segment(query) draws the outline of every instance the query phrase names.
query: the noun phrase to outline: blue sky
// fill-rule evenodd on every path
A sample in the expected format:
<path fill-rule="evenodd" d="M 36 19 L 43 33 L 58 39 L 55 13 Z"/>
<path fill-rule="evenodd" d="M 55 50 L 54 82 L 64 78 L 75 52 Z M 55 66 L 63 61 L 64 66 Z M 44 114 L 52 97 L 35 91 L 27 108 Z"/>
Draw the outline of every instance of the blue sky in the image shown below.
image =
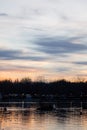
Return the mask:
<path fill-rule="evenodd" d="M 34 79 L 39 76 L 41 76 L 47 79 L 55 79 L 64 78 L 68 79 L 70 78 L 72 79 L 77 77 L 86 78 L 87 76 L 87 13 L 86 15 L 87 9 L 87 1 L 85 0 L 31 0 L 33 1 L 27 0 L 0 0 L 0 71 L 1 75 L 0 77 L 1 79 L 6 78 L 11 78 L 13 79 L 25 77 L 29 77 Z"/>

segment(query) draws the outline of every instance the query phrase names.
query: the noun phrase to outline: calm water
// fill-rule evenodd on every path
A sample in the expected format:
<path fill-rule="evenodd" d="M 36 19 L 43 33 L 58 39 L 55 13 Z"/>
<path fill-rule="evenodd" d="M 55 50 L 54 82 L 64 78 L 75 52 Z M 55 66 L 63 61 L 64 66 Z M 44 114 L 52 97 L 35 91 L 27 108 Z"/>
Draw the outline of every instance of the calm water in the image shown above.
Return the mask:
<path fill-rule="evenodd" d="M 7 105 L 7 111 L 5 112 L 4 113 L 2 109 L 0 112 L 0 130 L 87 130 L 87 110 L 83 110 L 83 114 L 81 116 L 80 113 L 80 109 L 71 109 L 73 110 L 65 109 L 60 109 L 56 111 L 55 110 L 51 111 L 37 111 L 38 104 L 32 104 L 16 103 L 10 104 L 2 104 L 0 107 L 1 109 L 2 107 Z"/>

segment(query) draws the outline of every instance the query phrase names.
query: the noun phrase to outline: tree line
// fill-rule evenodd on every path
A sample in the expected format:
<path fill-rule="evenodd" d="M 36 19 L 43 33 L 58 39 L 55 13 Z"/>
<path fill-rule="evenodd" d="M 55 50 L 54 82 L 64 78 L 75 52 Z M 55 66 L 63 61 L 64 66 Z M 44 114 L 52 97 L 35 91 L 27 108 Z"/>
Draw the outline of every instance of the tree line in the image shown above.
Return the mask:
<path fill-rule="evenodd" d="M 17 80 L 13 82 L 10 80 L 8 80 L 0 81 L 0 92 L 2 95 L 11 94 L 29 94 L 35 96 L 40 96 L 53 95 L 59 97 L 64 97 L 62 96 L 67 97 L 87 97 L 87 81 L 83 82 L 83 81 L 76 82 L 72 82 L 64 80 L 61 80 L 52 82 L 36 81 L 32 81 L 29 79 L 25 79 L 27 78 L 23 79 L 20 81 Z"/>

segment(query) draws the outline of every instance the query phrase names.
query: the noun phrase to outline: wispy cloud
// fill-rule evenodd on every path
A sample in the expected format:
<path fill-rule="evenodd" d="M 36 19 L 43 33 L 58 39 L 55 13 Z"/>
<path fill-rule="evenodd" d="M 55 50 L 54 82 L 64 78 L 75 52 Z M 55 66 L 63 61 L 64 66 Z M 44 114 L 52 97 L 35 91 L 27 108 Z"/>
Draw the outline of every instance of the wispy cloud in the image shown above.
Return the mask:
<path fill-rule="evenodd" d="M 77 61 L 79 62 L 74 62 L 75 64 L 80 65 L 86 65 L 87 67 L 87 61 Z"/>
<path fill-rule="evenodd" d="M 6 13 L 0 13 L 0 16 L 7 17 L 9 15 Z"/>
<path fill-rule="evenodd" d="M 69 53 L 67 54 L 72 53 L 83 51 L 86 51 L 87 50 L 87 46 L 82 44 L 75 44 L 77 43 L 73 44 L 72 40 L 71 42 L 70 39 L 65 39 L 61 38 L 63 39 L 55 37 L 53 39 L 52 37 L 48 38 L 42 38 L 44 37 L 40 38 L 36 41 L 37 46 L 38 45 L 39 45 L 38 49 L 39 51 L 43 51 L 44 53 L 55 54 L 64 54 Z"/>
<path fill-rule="evenodd" d="M 32 69 L 32 68 L 39 71 L 37 72 L 40 73 L 39 68 L 43 73 L 41 74 L 50 76 L 57 75 L 55 76 L 62 75 L 77 75 L 75 74 L 82 75 L 86 75 L 85 70 L 87 70 L 86 64 L 87 65 L 86 59 L 87 55 L 87 13 L 86 15 L 87 9 L 87 1 L 85 0 L 65 0 L 31 0 L 33 1 L 27 0 L 4 0 L 0 2 L 0 63 L 2 63 L 3 61 L 3 65 L 0 64 L 1 71 L 2 70 L 11 70 L 20 69 L 20 68 L 25 70 Z M 8 65 L 7 68 L 5 63 L 9 63 L 9 67 Z"/>
<path fill-rule="evenodd" d="M 43 56 L 38 56 L 40 55 L 37 56 L 29 54 L 27 53 L 29 52 L 25 53 L 20 50 L 12 50 L 4 49 L 0 49 L 0 59 L 3 60 L 23 60 L 27 61 L 25 60 L 36 61 L 43 61 L 47 59 L 47 58 Z"/>

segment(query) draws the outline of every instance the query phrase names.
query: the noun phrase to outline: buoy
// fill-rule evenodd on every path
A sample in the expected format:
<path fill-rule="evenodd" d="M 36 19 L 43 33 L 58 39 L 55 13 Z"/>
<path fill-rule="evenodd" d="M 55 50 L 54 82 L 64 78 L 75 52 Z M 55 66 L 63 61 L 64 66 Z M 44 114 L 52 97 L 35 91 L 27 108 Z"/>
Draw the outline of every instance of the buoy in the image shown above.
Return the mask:
<path fill-rule="evenodd" d="M 4 112 L 8 111 L 7 110 L 6 106 L 5 108 L 4 106 Z"/>
<path fill-rule="evenodd" d="M 81 116 L 83 114 L 81 110 L 80 113 Z"/>

